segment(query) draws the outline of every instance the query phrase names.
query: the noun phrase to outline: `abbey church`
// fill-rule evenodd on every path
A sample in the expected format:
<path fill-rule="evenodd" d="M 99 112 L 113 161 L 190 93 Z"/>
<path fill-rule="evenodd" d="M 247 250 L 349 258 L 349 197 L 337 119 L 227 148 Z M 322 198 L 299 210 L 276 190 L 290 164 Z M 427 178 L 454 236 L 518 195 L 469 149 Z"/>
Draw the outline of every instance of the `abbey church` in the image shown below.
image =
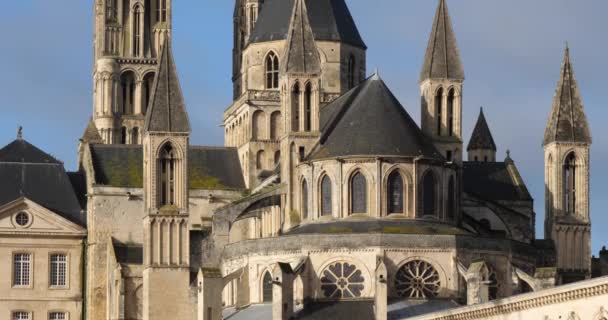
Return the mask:
<path fill-rule="evenodd" d="M 27 141 L 27 130 L 0 151 L 0 270 L 11 276 L 0 277 L 0 318 L 15 320 L 175 320 L 402 319 L 533 319 L 522 315 L 531 311 L 539 319 L 608 319 L 608 279 L 594 277 L 608 274 L 608 252 L 592 262 L 589 192 L 591 134 L 575 75 L 570 49 L 566 46 L 558 80 L 553 103 L 544 106 L 548 117 L 544 137 L 536 137 L 545 160 L 545 235 L 537 235 L 534 201 L 511 155 L 499 156 L 489 123 L 481 109 L 471 137 L 462 137 L 463 103 L 465 70 L 446 0 L 439 0 L 434 20 L 418 32 L 430 33 L 419 80 L 421 108 L 404 107 L 379 74 L 366 70 L 366 45 L 344 0 L 236 0 L 234 14 L 233 101 L 223 113 L 224 147 L 190 145 L 190 133 L 198 125 L 190 120 L 180 84 L 179 65 L 172 52 L 172 0 L 94 0 L 93 112 L 78 145 L 78 171 L 67 172 L 62 162 Z M 420 111 L 420 126 L 409 114 Z"/>

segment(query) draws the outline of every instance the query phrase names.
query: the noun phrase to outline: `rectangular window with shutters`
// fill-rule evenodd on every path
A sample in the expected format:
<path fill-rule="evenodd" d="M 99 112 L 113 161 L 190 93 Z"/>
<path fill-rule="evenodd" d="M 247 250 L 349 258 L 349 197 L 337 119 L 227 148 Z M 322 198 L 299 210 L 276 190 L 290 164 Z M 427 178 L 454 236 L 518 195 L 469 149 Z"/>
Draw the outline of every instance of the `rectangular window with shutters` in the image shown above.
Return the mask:
<path fill-rule="evenodd" d="M 30 287 L 31 269 L 31 255 L 27 253 L 19 253 L 13 255 L 13 286 L 18 287 Z"/>
<path fill-rule="evenodd" d="M 49 320 L 67 320 L 67 314 L 64 312 L 53 312 L 49 313 Z"/>
<path fill-rule="evenodd" d="M 67 287 L 67 254 L 52 254 L 50 257 L 50 286 L 56 288 L 63 288 Z"/>
<path fill-rule="evenodd" d="M 28 320 L 30 319 L 30 315 L 29 312 L 21 311 L 17 311 L 19 312 L 13 312 L 12 315 L 12 320 Z"/>

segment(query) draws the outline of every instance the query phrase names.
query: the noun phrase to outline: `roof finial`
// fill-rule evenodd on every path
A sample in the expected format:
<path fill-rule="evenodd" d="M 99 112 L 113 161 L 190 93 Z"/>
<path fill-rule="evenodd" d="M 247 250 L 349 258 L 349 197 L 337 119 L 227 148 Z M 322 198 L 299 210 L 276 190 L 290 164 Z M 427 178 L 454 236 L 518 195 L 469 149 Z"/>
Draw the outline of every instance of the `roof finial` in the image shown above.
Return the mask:
<path fill-rule="evenodd" d="M 377 66 L 374 71 L 374 73 L 371 78 L 373 80 L 380 80 L 380 76 L 379 71 Z"/>
<path fill-rule="evenodd" d="M 508 148 L 506 152 L 507 156 L 507 159 L 511 159 L 510 155 L 511 153 L 511 152 Z"/>
<path fill-rule="evenodd" d="M 20 126 L 18 128 L 17 138 L 18 140 L 22 140 L 23 136 L 22 138 L 22 132 L 23 128 L 24 127 Z"/>

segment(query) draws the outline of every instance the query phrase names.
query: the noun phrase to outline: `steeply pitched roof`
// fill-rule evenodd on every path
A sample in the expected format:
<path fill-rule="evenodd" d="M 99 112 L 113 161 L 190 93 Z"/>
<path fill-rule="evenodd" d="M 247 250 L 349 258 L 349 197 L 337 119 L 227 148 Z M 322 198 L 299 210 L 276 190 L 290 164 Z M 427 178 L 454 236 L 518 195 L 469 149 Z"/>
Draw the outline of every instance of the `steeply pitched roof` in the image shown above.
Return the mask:
<path fill-rule="evenodd" d="M 83 134 L 80 140 L 83 142 L 90 143 L 101 143 L 104 141 L 103 140 L 92 118 L 91 118 L 88 125 Z"/>
<path fill-rule="evenodd" d="M 191 146 L 188 155 L 190 189 L 207 190 L 239 190 L 246 189 L 237 152 L 235 148 L 211 147 L 203 147 Z M 97 144 L 90 146 L 95 174 L 95 180 L 97 184 L 116 187 L 143 188 L 143 148 L 139 145 L 105 145 Z"/>
<path fill-rule="evenodd" d="M 64 169 L 63 164 L 26 141 L 19 138 L 0 150 L 0 206 L 24 197 L 56 213 L 69 220 L 82 226 L 86 226 L 86 215 L 82 213 L 79 201 L 72 184 Z"/>
<path fill-rule="evenodd" d="M 495 151 L 497 150 L 496 145 L 493 138 L 483 112 L 483 108 L 481 108 L 479 116 L 467 148 L 468 151 L 475 150 L 490 150 Z"/>
<path fill-rule="evenodd" d="M 344 0 L 306 0 L 308 16 L 316 41 L 338 41 L 350 44 L 362 48 L 366 47 L 361 37 L 349 10 Z M 255 43 L 287 39 L 293 5 L 295 0 L 266 0 L 263 5 L 258 19 L 249 40 L 251 43 Z"/>
<path fill-rule="evenodd" d="M 428 79 L 441 79 L 464 80 L 464 71 L 459 52 L 455 35 L 445 0 L 440 0 L 435 17 L 420 77 L 421 82 Z"/>
<path fill-rule="evenodd" d="M 295 0 L 292 12 L 288 38 L 282 66 L 283 72 L 290 73 L 301 74 L 320 73 L 321 69 L 321 64 L 319 54 L 315 42 L 312 30 L 309 22 L 306 5 L 304 0 Z"/>
<path fill-rule="evenodd" d="M 319 145 L 315 149 L 310 156 L 311 159 L 318 159 L 351 156 L 386 156 L 409 157 L 423 156 L 427 158 L 440 160 L 444 159 L 422 132 L 378 75 L 374 75 L 352 90 L 322 109 L 322 134 Z"/>
<path fill-rule="evenodd" d="M 181 89 L 177 72 L 173 57 L 170 41 L 166 39 L 162 49 L 160 60 L 153 87 L 150 103 L 146 117 L 144 126 L 146 131 L 151 132 L 163 132 L 188 133 L 191 131 L 185 104 Z"/>
<path fill-rule="evenodd" d="M 543 144 L 545 145 L 554 142 L 570 142 L 591 143 L 592 139 L 576 79 L 575 78 L 574 70 L 570 60 L 569 48 L 566 46 L 561 72 L 554 99 L 551 112 L 546 129 Z"/>
<path fill-rule="evenodd" d="M 531 201 L 532 198 L 520 177 L 515 164 L 509 159 L 505 162 L 463 162 L 463 176 L 464 192 L 482 199 L 492 201 Z"/>

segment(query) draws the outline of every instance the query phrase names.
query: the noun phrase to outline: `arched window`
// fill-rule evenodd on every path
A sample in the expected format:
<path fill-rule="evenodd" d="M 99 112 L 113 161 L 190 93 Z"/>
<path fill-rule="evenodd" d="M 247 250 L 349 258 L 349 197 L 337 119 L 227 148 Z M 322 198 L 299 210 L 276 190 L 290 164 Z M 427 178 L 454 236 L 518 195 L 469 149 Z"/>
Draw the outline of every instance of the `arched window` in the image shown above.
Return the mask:
<path fill-rule="evenodd" d="M 298 132 L 299 130 L 300 114 L 300 96 L 301 92 L 300 88 L 299 83 L 296 83 L 293 88 L 292 92 L 291 101 L 292 108 L 291 109 L 292 131 L 294 132 Z"/>
<path fill-rule="evenodd" d="M 351 179 L 351 213 L 354 214 L 367 213 L 367 185 L 366 180 L 364 176 L 361 172 L 357 172 Z"/>
<path fill-rule="evenodd" d="M 136 126 L 132 131 L 131 144 L 139 144 L 139 130 Z"/>
<path fill-rule="evenodd" d="M 565 211 L 567 214 L 574 215 L 576 212 L 576 158 L 574 153 L 570 153 L 566 158 L 564 165 L 564 176 L 563 180 L 564 190 L 564 197 Z"/>
<path fill-rule="evenodd" d="M 274 162 L 275 166 L 279 164 L 280 160 L 280 155 L 281 155 L 280 151 L 276 151 L 274 155 Z"/>
<path fill-rule="evenodd" d="M 263 150 L 259 150 L 256 156 L 256 168 L 259 170 L 264 169 L 264 156 L 265 154 Z"/>
<path fill-rule="evenodd" d="M 253 120 L 252 127 L 252 136 L 253 140 L 261 140 L 262 136 L 261 131 L 264 126 L 264 113 L 259 110 L 254 112 L 252 119 Z"/>
<path fill-rule="evenodd" d="M 453 175 L 449 180 L 448 187 L 448 193 L 447 214 L 447 218 L 452 221 L 455 217 L 455 182 Z"/>
<path fill-rule="evenodd" d="M 120 138 L 120 144 L 126 144 L 127 142 L 127 131 L 126 127 L 122 127 L 121 129 Z"/>
<path fill-rule="evenodd" d="M 280 112 L 278 111 L 277 111 L 271 114 L 271 126 L 270 130 L 271 140 L 278 140 L 280 137 L 282 133 L 282 117 Z"/>
<path fill-rule="evenodd" d="M 152 91 L 154 80 L 155 75 L 154 72 L 147 73 L 144 78 L 144 80 L 142 84 L 143 85 L 142 100 L 142 114 L 146 115 L 152 96 Z"/>
<path fill-rule="evenodd" d="M 312 118 L 312 98 L 313 100 L 312 93 L 312 87 L 310 83 L 308 83 L 305 88 L 304 101 L 304 113 L 305 111 L 304 120 L 304 131 L 306 132 L 310 132 L 312 128 L 312 122 L 311 124 Z"/>
<path fill-rule="evenodd" d="M 437 135 L 441 137 L 441 132 L 443 117 L 443 90 L 441 87 L 437 92 L 435 99 L 436 118 L 437 124 L 436 122 L 437 128 Z"/>
<path fill-rule="evenodd" d="M 107 19 L 108 21 L 112 22 L 116 21 L 117 17 L 117 9 L 116 0 L 107 0 L 106 5 L 107 5 L 106 9 Z"/>
<path fill-rule="evenodd" d="M 423 194 L 423 215 L 436 215 L 435 197 L 436 199 L 435 188 L 436 184 L 434 175 L 432 172 L 428 172 L 423 179 L 423 184 L 422 188 Z"/>
<path fill-rule="evenodd" d="M 279 60 L 275 53 L 271 51 L 267 56 L 266 61 L 266 68 L 265 66 L 266 74 L 266 89 L 277 89 L 279 86 Z"/>
<path fill-rule="evenodd" d="M 134 57 L 138 57 L 142 56 L 143 50 L 142 46 L 143 42 L 143 11 L 142 7 L 138 5 L 138 6 L 134 7 L 133 12 L 133 24 L 132 28 L 133 40 L 133 53 L 132 51 Z"/>
<path fill-rule="evenodd" d="M 447 110 L 448 116 L 447 114 L 448 120 L 448 134 L 450 137 L 454 135 L 454 102 L 455 96 L 454 89 L 451 89 L 448 94 L 447 101 Z"/>
<path fill-rule="evenodd" d="M 166 22 L 167 20 L 167 0 L 157 0 L 157 21 L 160 22 Z"/>
<path fill-rule="evenodd" d="M 175 204 L 175 186 L 176 156 L 171 144 L 167 144 L 161 151 L 159 164 L 160 168 L 160 205 L 162 206 Z"/>
<path fill-rule="evenodd" d="M 301 189 L 302 199 L 301 198 L 302 203 L 301 204 L 302 216 L 303 220 L 307 220 L 309 215 L 308 210 L 308 185 L 306 179 L 302 181 Z"/>
<path fill-rule="evenodd" d="M 119 111 L 124 115 L 129 115 L 133 114 L 134 103 L 135 99 L 135 88 L 136 84 L 135 77 L 134 73 L 129 71 L 122 74 L 121 79 L 122 94 L 122 98 L 121 105 Z"/>
<path fill-rule="evenodd" d="M 397 170 L 389 175 L 388 182 L 388 191 L 387 195 L 388 211 L 389 214 L 401 214 L 405 213 L 404 208 L 404 184 L 403 179 L 401 175 Z"/>
<path fill-rule="evenodd" d="M 321 216 L 333 216 L 332 191 L 332 184 L 331 179 L 327 176 L 323 176 L 321 184 Z"/>
<path fill-rule="evenodd" d="M 347 70 L 348 84 L 348 89 L 350 89 L 354 87 L 356 83 L 356 69 L 355 71 L 356 65 L 356 61 L 354 56 L 350 55 L 348 59 L 347 64 L 348 72 Z"/>
<path fill-rule="evenodd" d="M 263 290 L 263 302 L 272 302 L 273 298 L 272 275 L 268 271 L 264 274 L 262 286 Z"/>

